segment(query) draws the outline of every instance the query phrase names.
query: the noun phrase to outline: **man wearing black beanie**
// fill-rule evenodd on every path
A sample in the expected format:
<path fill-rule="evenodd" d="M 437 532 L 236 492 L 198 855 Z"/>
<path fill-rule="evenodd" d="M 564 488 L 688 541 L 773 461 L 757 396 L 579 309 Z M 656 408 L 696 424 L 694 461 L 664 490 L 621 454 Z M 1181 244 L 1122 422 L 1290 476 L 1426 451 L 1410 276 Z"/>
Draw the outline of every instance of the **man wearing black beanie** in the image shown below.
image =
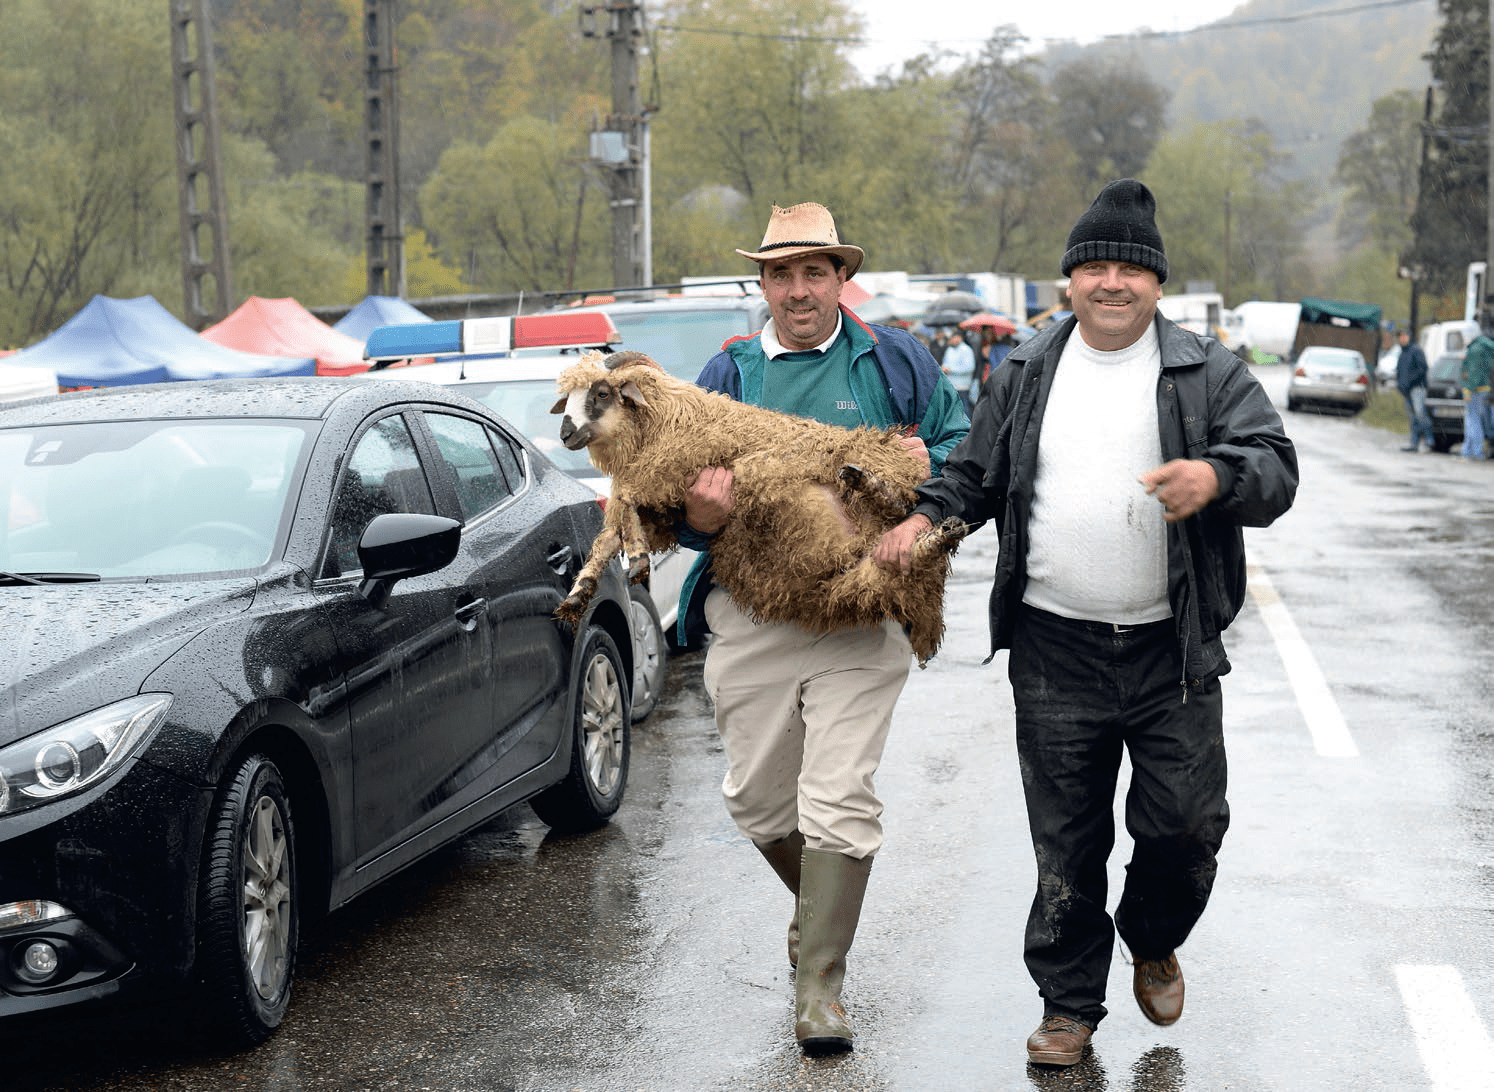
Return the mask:
<path fill-rule="evenodd" d="M 923 484 L 913 513 L 878 544 L 877 563 L 907 570 L 915 534 L 948 517 L 996 523 L 1001 539 L 990 606 L 991 652 L 1007 648 L 1016 717 L 1016 740 L 1039 879 L 1025 934 L 1024 960 L 1043 1000 L 1043 1020 L 1025 1043 L 1030 1063 L 1067 1067 L 1079 1062 L 1102 1018 L 1115 932 L 1131 956 L 1135 1000 L 1149 1021 L 1168 1026 L 1183 1012 L 1183 976 L 1175 953 L 1205 909 L 1229 818 L 1220 677 L 1229 670 L 1221 635 L 1241 607 L 1246 584 L 1242 527 L 1268 525 L 1290 508 L 1298 481 L 1296 454 L 1267 395 L 1243 363 L 1214 340 L 1193 334 L 1156 313 L 1169 269 L 1150 190 L 1135 179 L 1109 183 L 1073 226 L 1061 261 L 1074 315 L 1013 350 L 985 384 L 967 436 L 948 456 L 941 476 Z M 1123 750 L 1133 766 L 1124 819 L 1135 845 L 1114 919 L 1105 910 L 1116 784 Z"/>

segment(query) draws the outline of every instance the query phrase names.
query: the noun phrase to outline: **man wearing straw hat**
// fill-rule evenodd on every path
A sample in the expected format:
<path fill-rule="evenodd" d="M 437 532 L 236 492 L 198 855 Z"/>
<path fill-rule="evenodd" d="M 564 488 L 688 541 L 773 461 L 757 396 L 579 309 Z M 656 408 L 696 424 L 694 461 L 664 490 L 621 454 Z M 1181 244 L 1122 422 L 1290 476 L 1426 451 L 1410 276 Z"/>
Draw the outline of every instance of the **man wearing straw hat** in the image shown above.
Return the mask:
<path fill-rule="evenodd" d="M 793 625 L 755 623 L 710 578 L 709 538 L 724 525 L 732 503 L 732 472 L 708 467 L 689 487 L 682 544 L 704 551 L 685 582 L 679 610 L 681 639 L 714 633 L 703 671 L 728 763 L 722 792 L 732 818 L 797 899 L 787 943 L 796 971 L 796 1038 L 808 1054 L 849 1050 L 854 1033 L 840 997 L 848 950 L 854 937 L 874 854 L 882 845 L 881 804 L 872 783 L 912 658 L 908 639 L 895 622 L 817 637 Z M 840 241 L 832 214 L 818 203 L 774 207 L 759 249 L 736 252 L 756 262 L 771 318 L 761 332 L 729 341 L 702 371 L 698 384 L 738 400 L 847 427 L 908 428 L 904 444 L 934 475 L 970 424 L 960 398 L 923 345 L 906 331 L 864 323 L 840 303 L 841 290 L 862 264 L 863 250 Z"/>

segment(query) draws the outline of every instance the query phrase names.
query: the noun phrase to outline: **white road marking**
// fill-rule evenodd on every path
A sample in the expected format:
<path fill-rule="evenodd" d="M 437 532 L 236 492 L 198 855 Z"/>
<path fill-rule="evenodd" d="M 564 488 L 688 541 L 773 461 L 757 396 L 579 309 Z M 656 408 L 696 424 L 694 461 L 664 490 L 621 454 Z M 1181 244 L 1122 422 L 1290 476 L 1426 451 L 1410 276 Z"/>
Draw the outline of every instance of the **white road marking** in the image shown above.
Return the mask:
<path fill-rule="evenodd" d="M 1451 966 L 1427 965 L 1396 965 L 1394 971 L 1425 1070 L 1433 1082 L 1434 1092 L 1489 1092 L 1494 1089 L 1494 1042 L 1479 1018 L 1457 969 Z"/>
<path fill-rule="evenodd" d="M 1325 757 L 1357 757 L 1359 753 L 1336 702 L 1309 648 L 1263 569 L 1256 565 L 1248 565 L 1248 589 L 1259 609 L 1276 645 L 1312 736 L 1317 753 Z"/>

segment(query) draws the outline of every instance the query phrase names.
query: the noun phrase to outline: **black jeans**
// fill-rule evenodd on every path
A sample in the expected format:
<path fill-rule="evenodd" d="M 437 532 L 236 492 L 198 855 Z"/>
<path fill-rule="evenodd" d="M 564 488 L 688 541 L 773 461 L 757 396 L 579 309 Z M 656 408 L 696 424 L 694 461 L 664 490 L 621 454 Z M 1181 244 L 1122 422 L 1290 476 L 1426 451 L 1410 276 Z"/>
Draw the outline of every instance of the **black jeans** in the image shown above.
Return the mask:
<path fill-rule="evenodd" d="M 1102 1017 L 1114 935 L 1117 929 L 1134 959 L 1162 958 L 1182 944 L 1205 908 L 1216 873 L 1216 854 L 1229 823 L 1219 680 L 1184 690 L 1179 646 L 1172 620 L 1134 627 L 1070 620 L 1024 606 L 1014 632 L 1008 670 L 1015 697 L 1018 754 L 1038 872 L 1037 890 L 1028 919 L 1024 951 L 1025 962 L 1044 1000 L 1045 1015 L 1062 1013 L 1096 1027 Z M 1125 827 L 1136 843 L 1113 924 L 1107 912 L 1107 862 L 1114 843 L 1114 800 L 1123 746 L 1129 753 L 1133 772 L 1125 806 Z"/>

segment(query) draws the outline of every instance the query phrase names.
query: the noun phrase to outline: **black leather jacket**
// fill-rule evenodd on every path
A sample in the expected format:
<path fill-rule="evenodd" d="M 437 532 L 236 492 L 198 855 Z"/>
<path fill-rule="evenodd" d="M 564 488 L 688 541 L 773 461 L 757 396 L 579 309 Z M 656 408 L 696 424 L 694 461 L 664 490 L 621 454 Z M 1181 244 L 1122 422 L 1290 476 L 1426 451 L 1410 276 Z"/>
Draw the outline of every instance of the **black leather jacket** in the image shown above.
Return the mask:
<path fill-rule="evenodd" d="M 1291 507 L 1299 478 L 1295 451 L 1273 404 L 1245 364 L 1213 339 L 1197 336 L 1159 315 L 1155 319 L 1162 361 L 1157 394 L 1162 459 L 1203 458 L 1213 465 L 1219 480 L 1219 496 L 1192 518 L 1167 525 L 1168 591 L 1182 653 L 1185 685 L 1197 685 L 1229 670 L 1221 635 L 1242 607 L 1246 586 L 1243 526 L 1267 526 Z M 1055 369 L 1077 321 L 1072 317 L 1013 350 L 988 380 L 976 405 L 969 434 L 948 456 L 942 474 L 919 487 L 917 510 L 936 522 L 952 515 L 971 523 L 993 520 L 999 529 L 1000 546 L 990 604 L 991 651 L 1010 647 L 1013 624 L 1025 590 L 1029 516 L 1038 456 L 1038 438 Z"/>

